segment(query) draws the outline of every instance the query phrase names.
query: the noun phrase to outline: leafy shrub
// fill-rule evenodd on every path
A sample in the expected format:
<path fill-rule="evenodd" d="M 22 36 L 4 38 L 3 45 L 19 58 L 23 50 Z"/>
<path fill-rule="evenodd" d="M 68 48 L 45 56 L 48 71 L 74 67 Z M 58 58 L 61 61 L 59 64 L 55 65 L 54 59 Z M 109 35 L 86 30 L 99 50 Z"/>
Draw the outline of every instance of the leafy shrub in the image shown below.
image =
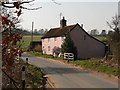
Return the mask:
<path fill-rule="evenodd" d="M 42 48 L 41 45 L 36 45 L 34 49 L 34 51 L 38 52 L 42 52 Z"/>
<path fill-rule="evenodd" d="M 54 47 L 53 50 L 53 56 L 55 53 L 55 56 L 58 56 L 60 54 L 61 50 L 59 47 Z"/>

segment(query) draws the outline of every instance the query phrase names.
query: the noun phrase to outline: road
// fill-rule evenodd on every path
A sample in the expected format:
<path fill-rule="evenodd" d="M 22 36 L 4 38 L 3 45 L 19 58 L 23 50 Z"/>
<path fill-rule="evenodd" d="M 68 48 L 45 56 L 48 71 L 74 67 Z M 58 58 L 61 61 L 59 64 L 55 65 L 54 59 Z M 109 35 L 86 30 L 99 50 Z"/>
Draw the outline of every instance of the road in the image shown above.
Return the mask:
<path fill-rule="evenodd" d="M 118 84 L 112 82 L 99 77 L 93 74 L 83 71 L 79 69 L 70 67 L 65 65 L 66 64 L 59 63 L 52 60 L 50 60 L 42 59 L 42 58 L 30 55 L 24 54 L 22 58 L 25 60 L 25 58 L 29 58 L 29 63 L 30 63 L 39 67 L 42 69 L 47 73 L 50 78 L 50 79 L 54 81 L 56 89 L 57 88 L 118 88 Z"/>

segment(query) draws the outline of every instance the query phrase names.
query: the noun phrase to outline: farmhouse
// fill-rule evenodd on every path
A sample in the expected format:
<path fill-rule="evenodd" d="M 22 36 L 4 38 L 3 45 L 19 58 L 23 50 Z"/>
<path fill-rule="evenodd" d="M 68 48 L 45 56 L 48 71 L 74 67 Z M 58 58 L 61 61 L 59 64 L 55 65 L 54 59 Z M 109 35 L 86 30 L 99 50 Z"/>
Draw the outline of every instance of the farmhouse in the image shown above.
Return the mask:
<path fill-rule="evenodd" d="M 66 33 L 70 32 L 71 40 L 72 38 L 73 42 L 77 49 L 78 58 L 82 58 L 86 59 L 84 58 L 100 57 L 104 57 L 105 53 L 105 44 L 102 42 L 96 39 L 90 35 L 83 29 L 83 25 L 80 26 L 77 22 L 77 24 L 69 25 L 67 27 L 66 22 L 67 22 L 64 17 L 63 18 L 60 22 L 60 27 L 56 28 L 53 28 L 48 31 L 42 38 L 42 49 L 44 54 L 52 54 L 53 50 L 54 47 L 58 47 L 61 48 L 61 46 L 64 41 Z"/>

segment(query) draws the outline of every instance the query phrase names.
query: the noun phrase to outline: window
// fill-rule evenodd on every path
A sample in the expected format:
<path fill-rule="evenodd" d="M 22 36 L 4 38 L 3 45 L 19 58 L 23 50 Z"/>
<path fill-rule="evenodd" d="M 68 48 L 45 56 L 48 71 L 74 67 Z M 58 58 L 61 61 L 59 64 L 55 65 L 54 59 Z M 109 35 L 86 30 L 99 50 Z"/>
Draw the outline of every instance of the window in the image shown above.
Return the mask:
<path fill-rule="evenodd" d="M 54 48 L 56 49 L 56 45 Z"/>
<path fill-rule="evenodd" d="M 48 46 L 48 51 L 50 51 L 50 46 Z"/>
<path fill-rule="evenodd" d="M 64 40 L 64 37 L 61 37 L 63 43 Z"/>
<path fill-rule="evenodd" d="M 55 36 L 54 40 L 56 43 L 57 40 Z"/>
<path fill-rule="evenodd" d="M 50 42 L 50 38 L 48 38 L 48 42 Z"/>
<path fill-rule="evenodd" d="M 84 35 L 84 40 L 86 40 L 86 35 Z"/>
<path fill-rule="evenodd" d="M 43 51 L 45 49 L 44 45 L 43 47 Z"/>

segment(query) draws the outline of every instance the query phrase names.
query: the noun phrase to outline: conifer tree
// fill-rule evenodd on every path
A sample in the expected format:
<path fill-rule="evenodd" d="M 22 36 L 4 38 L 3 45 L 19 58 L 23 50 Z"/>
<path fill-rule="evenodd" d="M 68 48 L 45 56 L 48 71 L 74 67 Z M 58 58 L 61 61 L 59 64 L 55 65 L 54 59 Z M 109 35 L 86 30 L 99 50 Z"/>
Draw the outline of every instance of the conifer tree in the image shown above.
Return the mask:
<path fill-rule="evenodd" d="M 73 42 L 70 36 L 70 33 L 67 33 L 65 37 L 64 43 L 61 45 L 61 52 L 64 53 L 73 53 L 74 55 L 74 59 L 77 59 L 77 48 L 75 47 Z"/>

